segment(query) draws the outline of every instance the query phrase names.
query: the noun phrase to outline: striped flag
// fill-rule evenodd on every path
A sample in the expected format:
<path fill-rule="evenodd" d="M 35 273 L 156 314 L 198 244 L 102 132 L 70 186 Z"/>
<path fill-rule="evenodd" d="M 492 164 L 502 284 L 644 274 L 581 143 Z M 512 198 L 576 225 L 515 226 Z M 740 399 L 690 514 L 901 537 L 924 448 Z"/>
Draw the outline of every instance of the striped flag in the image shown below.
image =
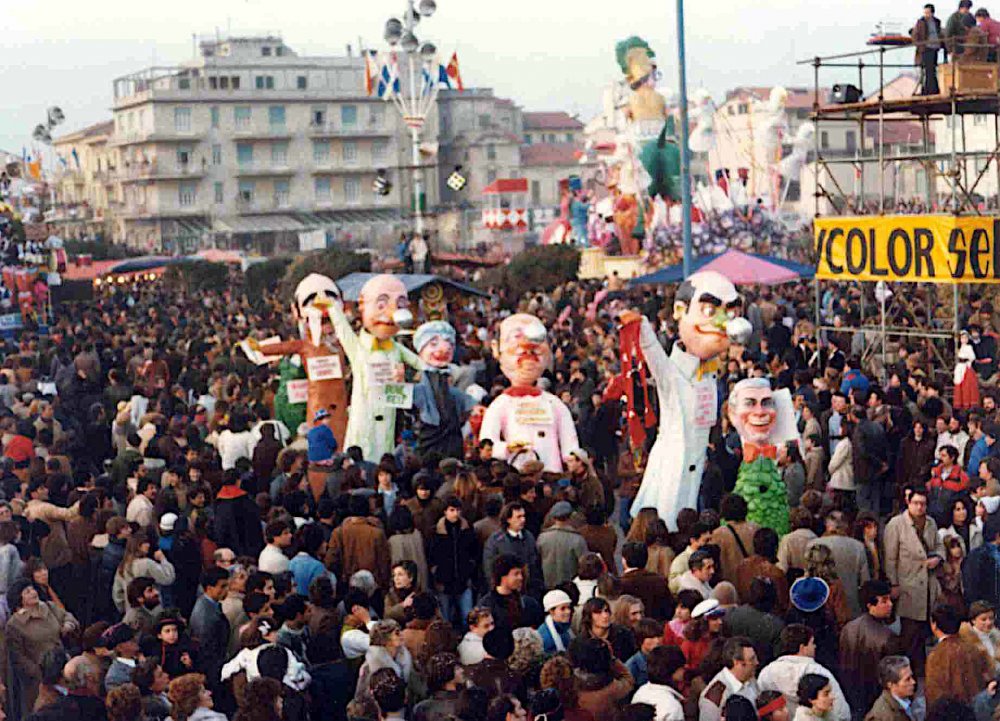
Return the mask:
<path fill-rule="evenodd" d="M 446 72 L 449 78 L 454 81 L 457 88 L 460 92 L 464 91 L 464 87 L 459 67 L 459 62 L 457 56 L 457 52 L 454 52 L 451 58 L 446 69 Z"/>
<path fill-rule="evenodd" d="M 375 88 L 376 79 L 379 77 L 379 71 L 377 57 L 377 52 L 374 50 L 369 50 L 365 52 L 365 87 L 367 95 L 371 96 Z"/>

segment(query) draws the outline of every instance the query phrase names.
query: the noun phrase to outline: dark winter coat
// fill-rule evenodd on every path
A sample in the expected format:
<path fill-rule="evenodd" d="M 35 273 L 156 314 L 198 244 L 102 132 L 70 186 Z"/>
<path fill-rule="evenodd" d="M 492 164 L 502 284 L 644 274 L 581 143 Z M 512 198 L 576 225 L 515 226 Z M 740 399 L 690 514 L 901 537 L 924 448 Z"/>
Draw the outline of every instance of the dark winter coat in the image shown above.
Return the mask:
<path fill-rule="evenodd" d="M 219 546 L 231 548 L 237 556 L 246 556 L 257 557 L 264 546 L 263 536 L 257 506 L 246 492 L 235 486 L 224 486 L 216 496 L 213 539 Z"/>
<path fill-rule="evenodd" d="M 435 589 L 439 592 L 453 595 L 462 593 L 468 588 L 475 574 L 478 554 L 478 544 L 473 530 L 465 518 L 460 518 L 458 523 L 452 524 L 442 517 L 435 526 L 435 531 L 429 540 L 430 553 L 428 558 Z"/>

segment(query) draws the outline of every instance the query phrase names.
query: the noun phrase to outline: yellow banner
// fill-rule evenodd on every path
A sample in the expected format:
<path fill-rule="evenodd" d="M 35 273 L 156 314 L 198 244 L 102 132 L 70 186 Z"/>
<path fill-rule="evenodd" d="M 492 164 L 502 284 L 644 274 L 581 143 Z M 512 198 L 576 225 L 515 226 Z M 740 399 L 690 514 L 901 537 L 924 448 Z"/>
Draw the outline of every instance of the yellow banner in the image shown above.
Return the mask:
<path fill-rule="evenodd" d="M 893 216 L 864 216 L 823 218 L 814 221 L 815 247 L 819 260 L 815 277 L 822 279 L 903 282 L 927 282 L 951 284 L 964 282 L 981 283 L 1000 283 L 1000 217 L 962 217 L 931 215 L 897 215 Z"/>

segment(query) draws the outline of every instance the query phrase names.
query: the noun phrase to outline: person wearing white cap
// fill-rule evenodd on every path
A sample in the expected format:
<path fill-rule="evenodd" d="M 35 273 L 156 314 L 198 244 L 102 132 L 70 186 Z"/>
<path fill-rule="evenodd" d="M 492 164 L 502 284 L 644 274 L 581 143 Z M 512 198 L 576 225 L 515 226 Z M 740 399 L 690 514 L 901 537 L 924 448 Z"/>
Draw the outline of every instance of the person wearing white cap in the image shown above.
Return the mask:
<path fill-rule="evenodd" d="M 543 598 L 543 607 L 547 615 L 545 622 L 537 629 L 543 641 L 543 649 L 546 654 L 565 652 L 574 636 L 571 629 L 572 601 L 567 593 L 558 589 L 547 592 Z"/>

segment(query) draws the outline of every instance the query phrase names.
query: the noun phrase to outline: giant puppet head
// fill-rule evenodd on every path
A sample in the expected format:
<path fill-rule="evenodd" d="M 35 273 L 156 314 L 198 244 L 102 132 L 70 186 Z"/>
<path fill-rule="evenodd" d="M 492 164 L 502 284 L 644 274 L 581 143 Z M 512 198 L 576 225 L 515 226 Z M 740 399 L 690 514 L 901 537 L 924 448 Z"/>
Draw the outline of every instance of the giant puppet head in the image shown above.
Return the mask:
<path fill-rule="evenodd" d="M 413 319 L 405 286 L 397 276 L 382 274 L 372 278 L 365 283 L 361 290 L 358 303 L 362 318 L 362 323 L 366 331 L 380 340 L 388 340 L 397 334 L 401 327 L 409 326 Z"/>
<path fill-rule="evenodd" d="M 765 378 L 750 378 L 739 381 L 733 388 L 728 399 L 728 413 L 730 420 L 744 443 L 751 443 L 762 445 L 769 441 L 776 424 L 778 413 L 774 395 L 769 381 Z"/>
<path fill-rule="evenodd" d="M 444 321 L 437 320 L 422 324 L 416 330 L 413 337 L 414 349 L 427 366 L 440 369 L 446 369 L 451 363 L 454 356 L 456 337 L 456 332 L 450 324 Z"/>
<path fill-rule="evenodd" d="M 655 59 L 655 53 L 644 40 L 636 36 L 632 36 L 616 44 L 616 59 L 633 93 L 628 102 L 628 113 L 632 120 L 641 122 L 650 121 L 663 122 L 667 115 L 665 98 L 655 89 L 658 72 Z"/>
<path fill-rule="evenodd" d="M 679 335 L 686 351 L 704 361 L 714 358 L 727 350 L 730 342 L 745 343 L 752 333 L 752 327 L 746 319 L 741 317 L 742 299 L 731 282 L 719 273 L 712 271 L 706 271 L 693 274 L 681 284 L 677 292 L 674 305 L 674 318 L 679 324 Z"/>
<path fill-rule="evenodd" d="M 308 330 L 308 337 L 314 345 L 318 346 L 324 337 L 331 340 L 334 336 L 328 318 L 327 311 L 333 302 L 341 300 L 342 295 L 336 283 L 328 277 L 314 273 L 308 275 L 296 286 L 292 310 L 299 327 L 300 334 L 304 339 Z"/>
<path fill-rule="evenodd" d="M 500 325 L 498 339 L 493 341 L 493 352 L 499 363 L 501 371 L 514 387 L 534 387 L 544 371 L 549 367 L 551 360 L 551 350 L 547 341 L 547 333 L 545 327 L 539 319 L 531 315 L 519 313 L 506 318 Z"/>

